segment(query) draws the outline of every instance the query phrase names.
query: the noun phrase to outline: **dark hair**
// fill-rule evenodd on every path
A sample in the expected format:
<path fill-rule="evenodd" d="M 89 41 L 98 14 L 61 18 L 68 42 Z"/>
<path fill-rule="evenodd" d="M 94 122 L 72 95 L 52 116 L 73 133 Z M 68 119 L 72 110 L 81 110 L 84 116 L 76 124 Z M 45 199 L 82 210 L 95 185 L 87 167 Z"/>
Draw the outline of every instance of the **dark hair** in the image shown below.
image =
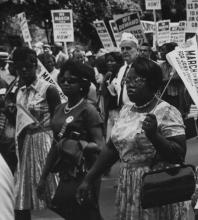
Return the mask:
<path fill-rule="evenodd" d="M 162 72 L 161 68 L 158 64 L 153 61 L 143 57 L 137 57 L 133 64 L 133 66 L 135 70 L 138 75 L 144 78 L 146 78 L 146 80 L 149 86 L 154 93 L 159 89 L 162 84 Z"/>
<path fill-rule="evenodd" d="M 55 56 L 51 54 L 47 53 L 41 53 L 43 54 L 39 54 L 38 57 L 39 59 L 45 67 L 46 67 L 48 60 L 52 59 L 55 65 L 56 61 Z"/>
<path fill-rule="evenodd" d="M 14 62 L 23 62 L 29 58 L 30 58 L 31 61 L 37 65 L 37 55 L 35 51 L 34 50 L 27 47 L 19 47 L 21 48 L 17 48 L 13 53 L 13 57 L 12 58 Z"/>
<path fill-rule="evenodd" d="M 116 63 L 113 68 L 113 74 L 114 74 L 116 75 L 121 67 L 122 66 L 124 65 L 124 61 L 122 56 L 120 52 L 108 52 L 110 53 L 106 53 L 105 56 L 105 67 L 108 61 L 109 57 L 113 57 L 113 59 L 114 59 Z M 107 66 L 106 68 L 106 73 L 107 71 Z"/>
<path fill-rule="evenodd" d="M 60 72 L 58 76 L 58 82 L 60 82 L 60 78 L 64 75 L 65 71 L 69 71 L 71 75 L 75 76 L 79 78 L 79 82 L 82 89 L 82 95 L 83 97 L 87 97 L 91 83 L 92 74 L 94 77 L 94 72 L 93 68 L 89 67 L 89 66 L 82 63 L 71 60 L 69 60 L 65 62 L 60 70 Z"/>
<path fill-rule="evenodd" d="M 149 43 L 145 42 L 144 42 L 140 45 L 142 46 L 146 46 L 151 47 Z"/>
<path fill-rule="evenodd" d="M 166 52 L 167 53 L 168 53 L 174 50 L 175 48 L 178 44 L 174 42 L 169 42 L 171 43 L 166 43 L 161 46 L 160 48 L 165 48 Z"/>

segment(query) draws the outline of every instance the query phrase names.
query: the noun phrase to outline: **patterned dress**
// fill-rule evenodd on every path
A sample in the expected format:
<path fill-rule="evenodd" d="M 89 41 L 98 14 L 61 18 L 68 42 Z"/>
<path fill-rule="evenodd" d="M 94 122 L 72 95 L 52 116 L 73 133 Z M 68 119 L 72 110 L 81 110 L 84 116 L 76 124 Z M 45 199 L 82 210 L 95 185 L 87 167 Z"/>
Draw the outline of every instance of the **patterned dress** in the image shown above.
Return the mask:
<path fill-rule="evenodd" d="M 36 190 L 46 159 L 48 153 L 50 149 L 53 138 L 53 134 L 50 125 L 50 114 L 48 104 L 46 100 L 46 91 L 50 84 L 45 81 L 37 80 L 28 87 L 24 86 L 19 90 L 17 97 L 17 104 L 21 104 L 25 108 L 35 117 L 42 127 L 42 128 L 36 125 L 30 125 L 21 132 L 24 133 L 22 140 L 22 145 L 19 140 L 19 152 L 20 166 L 19 173 L 17 181 L 17 186 L 16 205 L 15 209 L 19 210 L 28 209 L 41 209 L 46 207 L 46 203 L 48 204 L 54 194 L 57 185 L 57 181 L 55 175 L 50 175 L 48 178 L 48 182 L 46 188 L 45 198 L 44 201 L 39 200 L 37 196 Z"/>
<path fill-rule="evenodd" d="M 189 202 L 180 203 L 164 206 L 160 208 L 146 209 L 141 209 L 140 199 L 141 179 L 143 174 L 148 171 L 151 160 L 155 154 L 155 149 L 145 135 L 142 129 L 142 123 L 147 113 L 138 113 L 131 109 L 132 105 L 125 105 L 122 109 L 119 117 L 114 127 L 113 126 L 111 137 L 114 144 L 120 155 L 121 161 L 120 175 L 118 183 L 118 188 L 116 198 L 117 219 L 122 220 L 187 220 Z M 157 119 L 159 131 L 163 136 L 168 137 L 179 135 L 184 135 L 184 125 L 179 111 L 174 107 L 163 101 L 155 108 L 154 113 Z"/>

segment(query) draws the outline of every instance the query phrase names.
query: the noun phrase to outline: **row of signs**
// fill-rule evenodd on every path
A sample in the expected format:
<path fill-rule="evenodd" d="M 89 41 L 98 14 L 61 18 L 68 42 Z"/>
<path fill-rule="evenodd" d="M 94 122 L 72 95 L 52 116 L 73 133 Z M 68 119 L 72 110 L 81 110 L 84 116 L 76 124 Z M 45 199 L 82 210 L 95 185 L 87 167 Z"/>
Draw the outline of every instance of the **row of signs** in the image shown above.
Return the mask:
<path fill-rule="evenodd" d="M 141 45 L 143 43 L 141 42 L 146 42 L 147 40 L 145 36 L 146 33 L 152 33 L 154 36 L 154 40 L 156 40 L 158 45 L 160 46 L 164 44 L 164 43 L 173 42 L 178 43 L 176 44 L 181 44 L 185 42 L 186 22 L 187 21 L 182 21 L 175 23 L 171 23 L 170 20 L 163 20 L 156 23 L 150 21 L 146 21 L 140 20 L 137 13 L 133 13 L 115 20 L 110 20 L 109 22 L 116 44 L 117 48 L 119 45 L 122 32 L 131 32 L 138 40 Z M 95 20 L 94 23 L 96 29 L 104 48 L 111 48 L 113 44 L 112 40 L 109 33 L 103 20 Z"/>

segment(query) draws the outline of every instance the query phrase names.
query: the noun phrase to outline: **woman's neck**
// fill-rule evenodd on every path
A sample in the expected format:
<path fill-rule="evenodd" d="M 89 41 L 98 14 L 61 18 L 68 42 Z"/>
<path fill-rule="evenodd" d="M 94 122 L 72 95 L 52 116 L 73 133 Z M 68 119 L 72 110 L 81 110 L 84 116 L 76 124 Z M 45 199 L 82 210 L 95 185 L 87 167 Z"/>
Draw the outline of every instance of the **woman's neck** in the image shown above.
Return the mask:
<path fill-rule="evenodd" d="M 73 98 L 75 97 L 68 97 L 68 107 L 70 107 L 70 108 L 74 106 L 79 102 L 80 102 L 80 101 L 83 97 L 80 96 L 78 97 Z"/>

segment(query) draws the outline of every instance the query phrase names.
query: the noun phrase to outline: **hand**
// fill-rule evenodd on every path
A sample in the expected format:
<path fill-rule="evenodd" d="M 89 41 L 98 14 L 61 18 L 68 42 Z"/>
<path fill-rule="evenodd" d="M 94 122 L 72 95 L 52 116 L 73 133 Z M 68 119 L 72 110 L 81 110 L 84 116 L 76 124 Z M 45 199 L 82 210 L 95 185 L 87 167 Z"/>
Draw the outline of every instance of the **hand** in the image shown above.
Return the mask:
<path fill-rule="evenodd" d="M 45 195 L 46 180 L 46 179 L 41 178 L 38 184 L 37 188 L 36 192 L 37 190 L 37 195 L 39 199 L 43 200 Z"/>
<path fill-rule="evenodd" d="M 76 194 L 76 198 L 77 202 L 81 205 L 87 201 L 87 200 L 91 199 L 92 196 L 91 191 L 91 187 L 89 183 L 85 181 L 84 180 L 78 188 Z"/>
<path fill-rule="evenodd" d="M 103 75 L 100 73 L 96 75 L 95 78 L 97 83 L 100 84 L 103 82 Z"/>
<path fill-rule="evenodd" d="M 155 115 L 150 113 L 148 115 L 147 113 L 145 120 L 143 121 L 142 128 L 144 130 L 147 137 L 150 138 L 154 136 L 155 136 L 155 135 L 157 131 L 157 120 Z"/>

